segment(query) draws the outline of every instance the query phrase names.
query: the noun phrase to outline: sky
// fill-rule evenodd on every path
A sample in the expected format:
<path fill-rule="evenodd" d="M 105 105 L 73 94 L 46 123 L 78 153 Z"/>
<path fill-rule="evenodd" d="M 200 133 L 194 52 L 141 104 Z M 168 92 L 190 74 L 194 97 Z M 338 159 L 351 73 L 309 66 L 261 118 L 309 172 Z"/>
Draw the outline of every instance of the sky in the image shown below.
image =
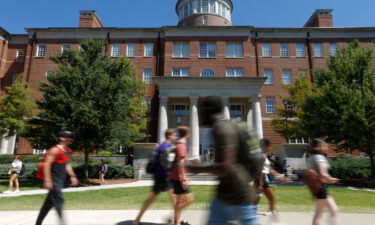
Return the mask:
<path fill-rule="evenodd" d="M 178 22 L 178 18 L 175 12 L 175 5 L 178 0 L 0 0 L 0 26 L 12 34 L 20 34 L 25 33 L 24 28 L 69 27 L 78 27 L 79 10 L 95 10 L 103 23 L 105 27 L 150 27 L 175 26 Z M 234 8 L 232 15 L 232 24 L 239 26 L 272 27 L 302 27 L 316 9 L 333 9 L 333 17 L 334 26 L 339 27 L 375 27 L 375 0 L 264 0 L 233 0 Z"/>

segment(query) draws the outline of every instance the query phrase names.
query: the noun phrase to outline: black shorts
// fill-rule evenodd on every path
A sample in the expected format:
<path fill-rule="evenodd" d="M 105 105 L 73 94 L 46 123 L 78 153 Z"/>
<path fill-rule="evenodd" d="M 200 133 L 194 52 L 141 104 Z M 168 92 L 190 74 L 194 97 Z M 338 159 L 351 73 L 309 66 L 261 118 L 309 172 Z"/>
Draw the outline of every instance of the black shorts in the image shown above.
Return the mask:
<path fill-rule="evenodd" d="M 155 194 L 159 194 L 161 192 L 167 191 L 173 188 L 173 184 L 171 183 L 170 179 L 166 178 L 156 178 L 155 176 L 154 181 L 154 185 L 152 189 L 152 190 Z"/>
<path fill-rule="evenodd" d="M 20 175 L 20 171 L 12 171 L 12 175 L 15 174 L 17 174 L 19 176 Z"/>
<path fill-rule="evenodd" d="M 185 189 L 183 189 L 182 183 L 181 181 L 171 180 L 171 181 L 173 185 L 174 191 L 173 193 L 177 195 L 186 194 L 190 193 L 190 192 L 189 188 Z"/>
<path fill-rule="evenodd" d="M 320 189 L 318 193 L 314 194 L 314 197 L 317 199 L 327 199 L 328 195 L 328 191 L 326 186 L 324 185 L 322 189 Z"/>
<path fill-rule="evenodd" d="M 270 175 L 268 174 L 263 173 L 263 188 L 268 188 L 272 187 L 270 185 Z"/>

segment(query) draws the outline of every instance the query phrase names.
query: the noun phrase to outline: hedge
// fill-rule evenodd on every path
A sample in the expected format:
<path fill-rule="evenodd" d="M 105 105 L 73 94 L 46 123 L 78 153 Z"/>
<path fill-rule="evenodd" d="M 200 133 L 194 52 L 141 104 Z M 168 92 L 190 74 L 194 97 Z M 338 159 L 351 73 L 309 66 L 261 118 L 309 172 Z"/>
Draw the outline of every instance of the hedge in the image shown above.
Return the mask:
<path fill-rule="evenodd" d="M 115 178 L 115 179 L 120 178 L 133 178 L 134 174 L 133 166 L 126 165 L 126 166 L 114 164 L 108 164 L 108 171 L 106 174 L 106 178 L 110 179 Z M 35 175 L 38 167 L 38 163 L 26 163 L 26 169 L 23 175 L 20 176 L 20 178 L 29 179 L 35 178 Z M 89 178 L 98 178 L 99 168 L 99 163 L 89 163 L 88 168 Z M 84 164 L 80 163 L 80 164 L 73 163 L 72 165 L 75 172 L 78 178 L 84 178 Z M 8 172 L 9 164 L 0 164 L 0 179 L 8 179 L 9 177 Z"/>
<path fill-rule="evenodd" d="M 37 155 L 18 155 L 21 157 L 21 161 L 27 163 L 36 163 L 40 162 L 42 157 Z M 11 164 L 13 161 L 16 155 L 10 154 L 6 154 L 8 155 L 0 155 L 0 164 Z"/>
<path fill-rule="evenodd" d="M 341 179 L 369 179 L 371 176 L 371 172 L 370 167 L 371 169 L 370 161 L 368 157 L 356 157 L 348 155 L 344 155 L 336 158 L 332 160 L 330 160 L 331 169 L 330 170 L 330 174 L 334 177 Z"/>

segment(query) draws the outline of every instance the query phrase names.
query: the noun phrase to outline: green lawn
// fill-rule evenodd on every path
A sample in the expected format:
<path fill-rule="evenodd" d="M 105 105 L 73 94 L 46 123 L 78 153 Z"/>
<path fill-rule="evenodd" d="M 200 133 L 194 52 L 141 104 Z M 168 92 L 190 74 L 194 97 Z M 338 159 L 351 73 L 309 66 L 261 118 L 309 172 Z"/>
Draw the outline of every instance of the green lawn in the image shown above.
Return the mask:
<path fill-rule="evenodd" d="M 125 188 L 67 193 L 64 194 L 66 204 L 64 209 L 77 210 L 85 209 L 90 210 L 101 210 L 138 209 L 149 194 L 150 187 L 138 187 L 134 188 Z M 373 204 L 375 197 L 375 192 L 359 191 L 331 188 L 330 193 L 335 199 L 339 206 L 341 212 L 362 213 L 375 213 L 375 205 Z M 277 196 L 279 211 L 314 211 L 314 203 L 309 193 L 305 187 L 278 186 L 274 188 Z M 34 195 L 32 196 L 8 197 L 0 197 L 0 210 L 39 210 L 46 195 Z M 195 200 L 189 209 L 206 209 L 214 193 L 215 186 L 192 186 L 191 188 L 195 196 Z M 169 197 L 163 192 L 157 201 L 152 205 L 152 209 L 170 209 Z M 263 198 L 261 202 L 260 211 L 267 211 L 267 201 Z"/>
<path fill-rule="evenodd" d="M 20 187 L 21 191 L 24 190 L 40 189 L 42 185 L 42 184 L 41 180 L 35 179 L 19 179 Z M 9 180 L 0 179 L 0 192 L 2 192 L 8 189 Z M 15 188 L 16 187 L 13 187 L 13 191 Z"/>

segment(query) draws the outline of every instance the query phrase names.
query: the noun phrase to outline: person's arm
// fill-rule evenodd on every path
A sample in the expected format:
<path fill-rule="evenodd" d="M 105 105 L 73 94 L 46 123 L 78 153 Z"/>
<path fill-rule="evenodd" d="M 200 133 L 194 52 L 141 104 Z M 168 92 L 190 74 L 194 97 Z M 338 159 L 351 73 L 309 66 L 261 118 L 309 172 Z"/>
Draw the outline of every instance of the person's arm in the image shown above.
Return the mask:
<path fill-rule="evenodd" d="M 340 180 L 336 178 L 333 178 L 328 172 L 326 164 L 327 163 L 319 162 L 317 164 L 317 169 L 320 176 L 321 181 L 328 184 L 334 184 L 339 182 Z"/>
<path fill-rule="evenodd" d="M 71 186 L 76 186 L 78 183 L 78 181 L 73 169 L 70 163 L 67 163 L 66 166 L 66 170 L 69 176 L 70 176 L 71 182 Z"/>
<path fill-rule="evenodd" d="M 53 185 L 51 175 L 51 167 L 58 153 L 58 149 L 54 147 L 51 149 L 50 149 L 47 155 L 45 160 L 44 171 L 44 183 L 43 185 L 45 189 L 51 190 L 53 189 Z"/>
<path fill-rule="evenodd" d="M 270 168 L 270 173 L 275 177 L 281 181 L 282 183 L 286 183 L 290 180 L 288 178 L 285 174 L 283 175 L 279 174 L 277 171 L 272 168 Z"/>

